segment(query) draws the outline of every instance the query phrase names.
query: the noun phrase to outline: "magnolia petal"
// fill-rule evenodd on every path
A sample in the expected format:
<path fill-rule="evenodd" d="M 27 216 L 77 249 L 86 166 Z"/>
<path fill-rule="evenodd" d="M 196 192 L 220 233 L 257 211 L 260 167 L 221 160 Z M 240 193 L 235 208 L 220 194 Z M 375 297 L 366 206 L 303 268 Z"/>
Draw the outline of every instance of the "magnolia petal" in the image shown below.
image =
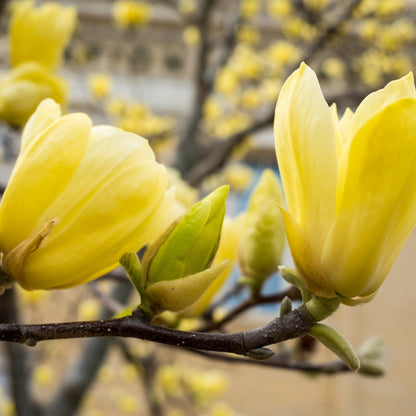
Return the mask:
<path fill-rule="evenodd" d="M 414 82 L 413 75 L 410 71 L 407 75 L 397 80 L 392 81 L 385 86 L 384 88 L 370 94 L 365 98 L 357 108 L 352 121 L 349 137 L 351 141 L 355 135 L 365 122 L 386 106 L 393 103 L 398 100 L 404 98 L 416 98 L 416 92 Z"/>
<path fill-rule="evenodd" d="M 144 161 L 143 170 L 147 166 L 154 164 L 154 155 L 147 141 L 131 133 L 124 132 L 110 128 L 101 132 L 105 137 L 100 140 L 93 140 L 88 147 L 83 158 L 63 192 L 49 206 L 39 218 L 36 227 L 40 228 L 47 218 L 56 217 L 59 212 L 59 217 L 65 218 L 65 223 L 72 221 L 78 214 L 80 210 L 91 197 L 113 179 L 131 167 L 138 165 Z M 95 134 L 95 127 L 91 132 Z"/>
<path fill-rule="evenodd" d="M 179 311 L 188 307 L 198 300 L 198 299 L 218 276 L 231 266 L 230 260 L 225 260 L 215 266 L 195 274 L 187 276 L 183 278 L 169 281 L 160 281 L 150 286 L 145 292 L 162 310 Z"/>
<path fill-rule="evenodd" d="M 315 73 L 303 63 L 299 69 L 292 74 L 282 87 L 276 107 L 274 128 L 276 152 L 283 185 L 287 202 L 288 210 L 303 230 L 308 241 L 313 242 L 312 250 L 315 256 L 319 257 L 335 214 L 335 204 L 337 169 L 336 138 L 330 112 L 321 91 Z"/>
<path fill-rule="evenodd" d="M 59 105 L 52 99 L 49 98 L 42 101 L 37 108 L 26 124 L 24 128 L 22 133 L 21 146 L 21 151 L 26 147 L 28 143 L 55 121 L 61 117 L 61 109 Z"/>
<path fill-rule="evenodd" d="M 391 264 L 379 256 L 384 250 L 392 249 L 396 255 L 396 249 L 390 243 L 401 245 L 415 223 L 416 200 L 413 192 L 407 195 L 410 182 L 416 180 L 416 143 L 414 133 L 416 129 L 416 99 L 406 98 L 387 106 L 365 123 L 345 150 L 340 161 L 338 192 L 338 211 L 324 250 L 321 262 L 337 293 L 345 297 L 367 296 L 376 290 L 385 278 Z"/>
<path fill-rule="evenodd" d="M 344 113 L 339 121 L 340 140 L 342 148 L 344 148 L 346 143 L 347 143 L 352 122 L 354 115 L 353 110 L 352 112 L 350 108 L 346 108 L 344 112 Z"/>
<path fill-rule="evenodd" d="M 288 241 L 293 260 L 298 271 L 304 280 L 310 292 L 318 296 L 329 298 L 335 297 L 337 296 L 330 282 L 324 273 L 323 269 L 317 261 L 312 252 L 312 248 L 303 231 L 289 212 L 284 209 L 283 207 L 279 206 L 285 224 Z"/>
<path fill-rule="evenodd" d="M 131 237 L 132 230 L 137 230 L 137 224 L 147 220 L 163 199 L 166 183 L 164 169 L 157 169 L 154 162 L 149 161 L 128 169 L 121 173 L 96 192 L 82 207 L 77 216 L 69 223 L 62 217 L 51 233 L 47 242 L 31 255 L 27 259 L 24 270 L 24 279 L 34 287 L 45 288 L 69 287 L 76 276 L 76 284 L 89 280 L 100 271 L 106 270 L 110 267 L 117 264 L 122 252 L 139 250 L 147 241 L 132 240 L 130 245 L 123 243 L 126 236 Z M 88 256 L 84 251 L 88 246 Z M 71 253 L 70 257 L 65 253 Z"/>
<path fill-rule="evenodd" d="M 338 160 L 340 156 L 342 151 L 343 145 L 343 138 L 341 137 L 343 133 L 341 130 L 338 116 L 337 107 L 335 103 L 333 103 L 330 107 L 330 112 L 333 124 L 335 129 L 336 147 L 337 158 Z"/>
<path fill-rule="evenodd" d="M 91 120 L 83 114 L 72 114 L 61 118 L 52 124 L 27 145 L 26 149 L 19 157 L 11 178 L 3 197 L 0 209 L 0 235 L 4 238 L 0 239 L 0 251 L 7 253 L 18 244 L 28 238 L 48 221 L 59 216 L 55 215 L 45 218 L 41 226 L 35 229 L 36 223 L 47 208 L 53 202 L 66 186 L 71 179 L 86 151 L 91 125 Z"/>

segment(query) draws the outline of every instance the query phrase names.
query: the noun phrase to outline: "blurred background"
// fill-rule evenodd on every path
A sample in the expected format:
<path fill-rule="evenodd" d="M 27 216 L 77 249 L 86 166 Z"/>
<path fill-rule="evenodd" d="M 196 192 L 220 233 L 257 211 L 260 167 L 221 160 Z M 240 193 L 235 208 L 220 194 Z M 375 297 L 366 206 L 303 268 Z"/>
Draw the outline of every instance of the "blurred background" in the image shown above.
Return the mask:
<path fill-rule="evenodd" d="M 77 24 L 57 74 L 69 83 L 66 110 L 86 112 L 96 124 L 113 124 L 148 138 L 159 160 L 176 169 L 171 182 L 195 187 L 186 194 L 190 203 L 223 183 L 229 183 L 232 189 L 226 214 L 232 218 L 246 209 L 248 199 L 262 171 L 269 166 L 278 173 L 273 142 L 273 113 L 280 87 L 289 74 L 303 61 L 315 69 L 329 104 L 336 103 L 339 116 L 349 107 L 353 110 L 366 95 L 414 69 L 416 55 L 415 44 L 416 0 L 164 0 L 127 2 L 107 0 L 67 0 L 54 3 L 77 8 Z M 413 233 L 374 302 L 354 308 L 343 307 L 327 321 L 345 335 L 356 349 L 374 335 L 384 342 L 381 362 L 386 372 L 381 378 L 344 373 L 330 375 L 267 367 L 255 364 L 230 364 L 135 340 L 76 340 L 44 342 L 36 347 L 1 345 L 0 366 L 0 414 L 101 416 L 117 414 L 174 416 L 185 415 L 245 416 L 300 415 L 312 412 L 322 415 L 375 415 L 412 414 L 416 408 L 416 321 L 412 317 L 414 313 L 416 234 Z M 127 306 L 133 308 L 137 300 L 116 277 L 99 280 L 84 287 L 52 292 L 26 292 L 18 289 L 10 301 L 23 323 L 35 323 L 93 319 L 110 316 Z M 18 152 L 21 123 L 11 122 L 6 113 L 0 127 L 3 161 L 0 167 L 0 186 L 5 187 Z M 278 313 L 278 305 L 274 304 L 251 309 L 227 326 L 228 330 L 250 329 L 268 321 Z M 298 361 L 331 362 L 336 357 L 317 344 L 305 345 L 296 340 L 278 350 L 295 354 Z M 1 2 L 0 70 L 5 74 L 10 68 L 8 33 L 11 10 L 22 1 Z M 277 275 L 267 281 L 265 293 L 274 293 L 285 286 Z M 23 411 L 16 412 L 15 399 L 28 402 Z M 291 265 L 290 253 L 286 250 L 281 263 Z"/>

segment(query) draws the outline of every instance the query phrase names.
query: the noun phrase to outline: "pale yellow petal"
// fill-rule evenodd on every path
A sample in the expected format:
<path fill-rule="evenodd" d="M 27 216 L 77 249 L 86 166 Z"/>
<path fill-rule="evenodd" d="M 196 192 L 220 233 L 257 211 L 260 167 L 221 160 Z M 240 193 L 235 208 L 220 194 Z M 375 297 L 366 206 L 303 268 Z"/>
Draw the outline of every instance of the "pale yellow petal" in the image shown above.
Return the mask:
<path fill-rule="evenodd" d="M 376 290 L 384 279 L 393 262 L 381 257 L 381 253 L 394 257 L 413 227 L 415 222 L 416 199 L 413 192 L 407 193 L 410 186 L 414 186 L 416 175 L 416 99 L 406 98 L 387 106 L 364 124 L 350 143 L 341 158 L 338 189 L 338 206 L 337 215 L 322 257 L 322 265 L 338 293 L 346 297 L 367 296 Z"/>
<path fill-rule="evenodd" d="M 336 147 L 337 159 L 339 159 L 342 151 L 343 145 L 343 138 L 341 137 L 343 133 L 341 130 L 336 104 L 334 102 L 330 107 L 330 111 L 333 124 L 334 125 L 336 142 Z"/>
<path fill-rule="evenodd" d="M 174 280 L 158 282 L 152 285 L 146 290 L 146 294 L 164 310 L 179 311 L 188 307 L 194 303 L 209 287 L 216 278 L 222 274 L 225 270 L 231 266 L 231 261 L 225 260 L 220 263 L 198 273 Z"/>
<path fill-rule="evenodd" d="M 334 217 L 335 213 L 337 166 L 336 143 L 335 133 L 329 109 L 320 89 L 315 73 L 303 63 L 300 68 L 291 75 L 284 85 L 280 93 L 276 108 L 274 132 L 277 157 L 283 185 L 287 202 L 288 210 L 303 230 L 308 241 L 313 242 L 312 250 L 315 256 L 319 257 Z"/>
<path fill-rule="evenodd" d="M 60 223 L 56 224 L 47 241 L 35 252 L 27 258 L 23 278 L 26 282 L 27 286 L 43 288 L 63 287 L 71 284 L 75 275 L 77 284 L 90 278 L 100 270 L 106 270 L 117 263 L 122 253 L 120 248 L 126 249 L 124 240 L 130 240 L 131 244 L 126 251 L 138 251 L 147 241 L 132 239 L 132 231 L 136 230 L 141 223 L 150 217 L 163 199 L 166 185 L 166 181 L 164 169 L 152 161 L 145 161 L 122 171 L 92 195 L 79 207 L 75 217 L 68 223 L 67 218 L 63 216 Z M 89 255 L 84 255 L 87 246 Z M 71 253 L 70 257 L 65 253 Z M 74 212 L 69 213 L 72 217 Z"/>
<path fill-rule="evenodd" d="M 354 114 L 349 108 L 346 108 L 344 112 L 344 113 L 339 121 L 340 140 L 342 148 L 344 148 L 347 142 L 349 135 Z"/>
<path fill-rule="evenodd" d="M 61 117 L 61 108 L 53 99 L 49 99 L 49 98 L 42 101 L 37 108 L 35 112 L 30 118 L 24 128 L 22 133 L 21 146 L 21 150 L 32 140 L 40 133 L 55 121 Z"/>
<path fill-rule="evenodd" d="M 307 239 L 305 234 L 299 225 L 291 215 L 283 207 L 279 206 L 285 223 L 286 232 L 289 245 L 293 260 L 299 273 L 302 277 L 311 293 L 328 298 L 335 297 L 336 295 L 329 280 L 312 252 L 312 248 L 310 243 Z"/>
<path fill-rule="evenodd" d="M 22 241 L 28 238 L 36 231 L 35 226 L 39 218 L 68 184 L 84 155 L 88 145 L 91 126 L 91 120 L 84 114 L 73 114 L 61 118 L 53 123 L 33 140 L 29 142 L 24 151 L 20 155 L 2 200 L 0 208 L 0 235 L 4 238 L 0 239 L 0 250 L 6 253 Z M 57 217 L 45 218 L 45 222 Z"/>
<path fill-rule="evenodd" d="M 416 98 L 416 93 L 413 75 L 411 72 L 398 80 L 391 81 L 384 88 L 370 94 L 364 99 L 358 107 L 355 113 L 351 124 L 351 128 L 349 138 L 352 139 L 364 123 L 370 118 L 380 111 L 386 106 L 394 102 L 399 99 L 406 98 Z"/>

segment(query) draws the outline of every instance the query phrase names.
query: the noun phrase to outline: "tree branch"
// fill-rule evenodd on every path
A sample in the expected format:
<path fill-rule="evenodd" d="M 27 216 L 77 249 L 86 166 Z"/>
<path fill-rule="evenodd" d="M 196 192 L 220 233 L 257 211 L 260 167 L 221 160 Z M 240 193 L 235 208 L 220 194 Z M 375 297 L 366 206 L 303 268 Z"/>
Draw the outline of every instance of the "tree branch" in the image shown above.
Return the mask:
<path fill-rule="evenodd" d="M 301 305 L 298 309 L 294 310 L 283 316 L 275 319 L 265 325 L 249 331 L 226 334 L 218 334 L 195 332 L 187 332 L 155 326 L 147 322 L 145 317 L 141 310 L 137 309 L 132 315 L 116 319 L 93 321 L 44 324 L 28 325 L 0 324 L 0 340 L 24 343 L 35 346 L 38 341 L 53 339 L 61 339 L 91 337 L 106 337 L 110 336 L 131 337 L 186 348 L 193 348 L 212 351 L 227 352 L 243 355 L 250 354 L 251 350 L 292 339 L 306 334 L 315 321 L 309 313 L 305 305 Z"/>

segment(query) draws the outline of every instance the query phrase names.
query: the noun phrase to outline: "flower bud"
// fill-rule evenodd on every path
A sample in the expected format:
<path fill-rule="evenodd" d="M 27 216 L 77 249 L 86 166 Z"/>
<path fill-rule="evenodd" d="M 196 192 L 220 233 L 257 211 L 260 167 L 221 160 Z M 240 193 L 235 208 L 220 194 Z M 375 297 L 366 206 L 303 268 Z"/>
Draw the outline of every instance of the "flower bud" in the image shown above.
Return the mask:
<path fill-rule="evenodd" d="M 0 79 L 0 119 L 1 119 L 15 126 L 22 126 L 36 109 L 39 103 L 46 98 L 51 98 L 61 104 L 66 103 L 67 91 L 67 83 L 61 78 L 50 71 L 45 67 L 35 62 L 25 62 L 5 73 Z"/>
<path fill-rule="evenodd" d="M 217 277 L 229 266 L 229 261 L 226 260 L 214 266 L 210 267 L 217 250 L 225 211 L 225 200 L 228 193 L 228 187 L 224 186 L 214 191 L 201 201 L 194 205 L 191 209 L 180 221 L 173 224 L 156 243 L 150 246 L 143 259 L 143 276 L 145 293 L 152 304 L 152 309 L 158 311 L 165 310 L 178 311 L 187 307 L 194 303 Z"/>
<path fill-rule="evenodd" d="M 284 226 L 281 214 L 277 206 L 283 204 L 283 197 L 281 187 L 278 179 L 271 169 L 267 169 L 263 173 L 257 186 L 251 195 L 247 212 L 239 249 L 239 259 L 244 276 L 250 279 L 255 286 L 260 286 L 263 281 L 273 273 L 277 271 L 285 245 L 285 237 Z"/>
<path fill-rule="evenodd" d="M 34 0 L 17 2 L 14 6 L 10 26 L 10 45 L 11 63 L 14 66 L 31 61 L 38 63 L 51 70 L 55 70 L 60 66 L 65 48 L 69 42 L 76 25 L 77 16 L 76 8 L 72 6 L 64 7 L 55 2 L 47 2 L 39 7 L 34 7 Z"/>

